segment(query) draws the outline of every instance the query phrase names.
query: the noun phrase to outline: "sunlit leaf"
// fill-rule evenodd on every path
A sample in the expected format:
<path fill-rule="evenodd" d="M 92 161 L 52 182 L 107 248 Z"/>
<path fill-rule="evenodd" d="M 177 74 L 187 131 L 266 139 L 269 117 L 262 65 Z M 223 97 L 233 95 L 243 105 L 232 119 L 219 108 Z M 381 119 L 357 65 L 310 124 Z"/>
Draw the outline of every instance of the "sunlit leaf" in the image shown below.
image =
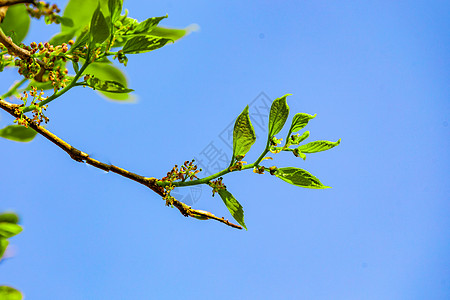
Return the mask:
<path fill-rule="evenodd" d="M 270 138 L 279 133 L 282 129 L 288 117 L 289 113 L 289 107 L 286 101 L 286 97 L 291 94 L 287 94 L 283 96 L 274 100 L 271 106 L 269 118 L 269 138 Z"/>
<path fill-rule="evenodd" d="M 233 217 L 243 228 L 247 229 L 247 228 L 244 222 L 244 213 L 243 208 L 240 203 L 236 200 L 232 194 L 225 189 L 219 189 L 218 193 L 227 207 Z"/>
<path fill-rule="evenodd" d="M 233 160 L 238 156 L 243 156 L 250 150 L 251 146 L 255 143 L 256 139 L 255 131 L 251 123 L 248 110 L 250 109 L 246 106 L 242 113 L 237 118 L 234 126 L 233 135 Z"/>
<path fill-rule="evenodd" d="M 9 241 L 5 238 L 0 237 L 0 262 L 1 260 L 1 259 L 5 252 L 7 247 L 8 247 L 9 243 Z M 1 292 L 0 295 L 0 299 L 2 299 L 1 296 Z"/>
<path fill-rule="evenodd" d="M 5 222 L 0 222 L 0 237 L 7 238 L 13 237 L 14 236 L 18 234 L 22 231 L 22 227 L 19 225 L 13 223 Z"/>
<path fill-rule="evenodd" d="M 0 299 L 3 300 L 19 300 L 23 299 L 23 295 L 17 290 L 11 287 L 7 286 L 0 286 Z"/>
<path fill-rule="evenodd" d="M 32 140 L 36 135 L 37 133 L 33 129 L 29 128 L 19 125 L 10 125 L 2 129 L 0 129 L 0 137 L 19 142 L 28 142 Z"/>
<path fill-rule="evenodd" d="M 114 23 L 120 16 L 120 12 L 121 14 L 123 4 L 123 0 L 108 0 L 108 7 L 110 12 L 112 23 Z"/>
<path fill-rule="evenodd" d="M 64 10 L 63 17 L 68 18 L 72 20 L 72 26 L 68 26 L 65 24 L 61 24 L 61 31 L 64 32 L 73 30 L 75 28 L 77 29 L 89 24 L 92 18 L 94 12 L 98 6 L 99 1 L 91 0 L 70 0 L 66 6 Z"/>
<path fill-rule="evenodd" d="M 316 115 L 311 115 L 304 113 L 297 113 L 293 118 L 292 123 L 288 134 L 288 138 L 291 134 L 292 133 L 294 133 L 302 129 L 308 124 L 309 120 L 310 120 L 316 117 Z"/>
<path fill-rule="evenodd" d="M 340 144 L 341 139 L 340 138 L 337 142 L 325 141 L 323 140 L 311 142 L 307 144 L 298 147 L 297 149 L 303 153 L 314 153 L 328 150 Z"/>
<path fill-rule="evenodd" d="M 151 31 L 158 25 L 160 21 L 168 17 L 166 16 L 168 15 L 160 17 L 155 17 L 149 18 L 144 21 L 139 23 L 136 27 L 132 33 L 132 34 L 136 35 L 137 34 L 150 34 Z"/>
<path fill-rule="evenodd" d="M 276 174 L 277 177 L 293 185 L 294 185 L 306 188 L 320 189 L 329 188 L 328 186 L 324 186 L 317 178 L 305 170 L 297 168 L 291 167 L 287 167 L 285 168 L 279 168 Z"/>
<path fill-rule="evenodd" d="M 105 17 L 101 11 L 100 6 L 99 4 L 93 15 L 91 20 L 90 27 L 90 44 L 93 45 L 104 42 L 109 36 L 110 34 L 110 30 L 106 20 Z"/>
<path fill-rule="evenodd" d="M 134 54 L 147 52 L 152 51 L 158 49 L 162 47 L 172 40 L 167 39 L 149 36 L 140 36 L 129 39 L 123 47 L 123 54 Z"/>
<path fill-rule="evenodd" d="M 4 222 L 16 224 L 19 222 L 19 218 L 17 214 L 13 213 L 1 213 L 0 216 L 0 222 Z"/>
<path fill-rule="evenodd" d="M 9 7 L 5 17 L 0 25 L 0 27 L 6 35 L 11 37 L 14 43 L 18 44 L 23 41 L 27 34 L 29 29 L 30 22 L 30 18 L 27 12 L 25 4 L 14 5 Z"/>
<path fill-rule="evenodd" d="M 127 88 L 120 83 L 115 81 L 108 80 L 104 81 L 99 79 L 95 77 L 91 77 L 86 81 L 86 85 L 96 90 L 113 93 L 128 93 L 133 91 L 135 90 L 129 89 Z"/>
<path fill-rule="evenodd" d="M 127 87 L 127 80 L 125 76 L 122 71 L 113 65 L 109 64 L 101 63 L 92 63 L 85 70 L 84 74 L 89 74 L 94 76 L 94 77 L 104 81 L 113 81 L 117 82 L 121 84 L 125 87 Z M 134 100 L 130 93 L 114 93 L 99 91 L 102 95 L 109 99 L 119 101 L 129 101 Z"/>

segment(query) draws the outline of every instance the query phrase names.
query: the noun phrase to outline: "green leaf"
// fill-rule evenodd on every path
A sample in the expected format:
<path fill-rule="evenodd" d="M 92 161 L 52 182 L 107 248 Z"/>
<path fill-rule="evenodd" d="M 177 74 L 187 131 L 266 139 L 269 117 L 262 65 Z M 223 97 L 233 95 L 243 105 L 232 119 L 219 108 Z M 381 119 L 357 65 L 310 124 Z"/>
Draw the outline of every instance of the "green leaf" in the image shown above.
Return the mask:
<path fill-rule="evenodd" d="M 120 12 L 121 14 L 123 4 L 123 0 L 108 0 L 108 7 L 110 12 L 111 18 L 112 23 L 114 23 L 120 16 Z"/>
<path fill-rule="evenodd" d="M 288 134 L 288 138 L 291 134 L 292 133 L 294 133 L 302 129 L 308 124 L 309 120 L 310 120 L 316 117 L 316 113 L 315 115 L 311 115 L 304 113 L 297 113 L 293 118 L 292 123 Z"/>
<path fill-rule="evenodd" d="M 325 140 L 316 141 L 300 146 L 297 149 L 303 153 L 315 153 L 328 150 L 340 144 L 341 139 L 340 138 L 337 142 L 323 141 Z"/>
<path fill-rule="evenodd" d="M 23 41 L 27 34 L 29 29 L 30 22 L 30 18 L 27 12 L 25 4 L 19 4 L 15 5 L 9 7 L 6 13 L 5 17 L 0 25 L 0 27 L 6 35 L 11 37 L 14 43 L 18 44 Z"/>
<path fill-rule="evenodd" d="M 7 286 L 0 286 L 0 299 L 3 300 L 21 300 L 23 299 L 23 295 L 17 290 L 11 287 Z"/>
<path fill-rule="evenodd" d="M 88 25 L 92 18 L 94 12 L 98 6 L 99 1 L 91 0 L 70 0 L 65 8 L 63 15 L 64 18 L 68 18 L 72 20 L 73 26 L 69 26 L 66 24 L 61 24 L 61 32 L 71 31 L 75 28 L 76 29 L 83 27 L 86 25 Z"/>
<path fill-rule="evenodd" d="M 285 168 L 279 168 L 275 175 L 279 178 L 293 185 L 294 185 L 306 188 L 321 189 L 329 188 L 328 186 L 324 186 L 317 178 L 305 170 L 297 168 L 291 167 L 287 167 Z"/>
<path fill-rule="evenodd" d="M 169 39 L 150 36 L 140 36 L 131 38 L 127 41 L 123 48 L 123 54 L 131 54 L 142 53 L 152 51 L 160 48 L 167 44 L 171 40 Z"/>
<path fill-rule="evenodd" d="M 19 218 L 17 214 L 13 213 L 3 213 L 1 214 L 0 215 L 0 222 L 4 222 L 16 224 L 19 222 Z"/>
<path fill-rule="evenodd" d="M 236 200 L 232 194 L 225 189 L 219 189 L 218 193 L 233 217 L 241 226 L 247 230 L 247 228 L 244 222 L 244 213 L 243 208 L 240 203 Z"/>
<path fill-rule="evenodd" d="M 255 131 L 251 123 L 248 110 L 249 110 L 248 104 L 241 114 L 237 118 L 234 126 L 233 135 L 233 160 L 238 156 L 244 156 L 250 150 L 251 146 L 255 143 L 256 139 Z"/>
<path fill-rule="evenodd" d="M 60 45 L 67 42 L 74 37 L 77 31 L 77 29 L 72 29 L 74 30 L 71 30 L 60 32 L 55 35 L 50 39 L 49 43 L 53 45 Z"/>
<path fill-rule="evenodd" d="M 18 234 L 22 231 L 22 227 L 19 225 L 12 223 L 4 222 L 0 222 L 0 237 L 7 238 L 9 238 Z"/>
<path fill-rule="evenodd" d="M 127 80 L 125 76 L 122 71 L 113 65 L 109 64 L 101 63 L 92 63 L 85 70 L 84 74 L 89 74 L 94 76 L 94 77 L 104 81 L 113 81 L 117 82 L 121 84 L 125 87 L 127 87 Z M 132 95 L 128 93 L 114 93 L 99 91 L 99 93 L 109 99 L 119 101 L 132 101 L 133 99 Z"/>
<path fill-rule="evenodd" d="M 169 39 L 175 42 L 176 41 L 194 31 L 198 31 L 198 25 L 194 24 L 193 24 L 183 29 L 181 29 L 167 28 L 158 26 L 154 28 L 153 29 L 150 33 L 150 35 Z"/>
<path fill-rule="evenodd" d="M 279 133 L 282 129 L 288 117 L 289 113 L 289 106 L 287 106 L 286 97 L 292 94 L 287 94 L 282 97 L 275 99 L 272 104 L 270 111 L 269 118 L 269 139 Z"/>
<path fill-rule="evenodd" d="M 77 37 L 74 44 L 73 45 L 69 50 L 69 53 L 80 47 L 83 47 L 88 43 L 90 35 L 89 26 L 86 26 L 82 28 Z"/>
<path fill-rule="evenodd" d="M 309 131 L 305 131 L 300 137 L 299 134 L 294 135 L 290 137 L 288 137 L 289 139 L 289 144 L 292 145 L 297 145 L 301 142 L 309 137 L 310 133 Z"/>
<path fill-rule="evenodd" d="M 36 135 L 37 133 L 33 129 L 29 128 L 19 125 L 10 125 L 2 129 L 0 129 L 0 137 L 19 142 L 28 142 L 32 140 Z"/>
<path fill-rule="evenodd" d="M 139 34 L 147 34 L 145 35 L 151 34 L 150 32 L 158 25 L 160 21 L 168 17 L 167 14 L 166 16 L 149 18 L 142 22 L 138 23 L 136 27 L 133 32 L 134 35 Z"/>
<path fill-rule="evenodd" d="M 7 239 L 3 238 L 0 237 L 0 262 L 1 260 L 1 259 L 5 252 L 8 245 L 9 245 L 9 241 Z M 3 298 L 0 298 L 0 300 L 1 299 Z M 1 296 L 1 293 L 0 295 Z"/>
<path fill-rule="evenodd" d="M 92 17 L 90 25 L 90 43 L 91 45 L 100 44 L 102 43 L 109 37 L 110 33 L 110 29 L 102 12 L 101 11 L 100 4 L 99 4 Z"/>
<path fill-rule="evenodd" d="M 86 85 L 96 90 L 107 92 L 116 93 L 128 93 L 133 91 L 135 90 L 129 89 L 127 88 L 120 83 L 115 81 L 112 81 L 108 80 L 104 81 L 94 77 L 90 77 L 86 82 Z"/>

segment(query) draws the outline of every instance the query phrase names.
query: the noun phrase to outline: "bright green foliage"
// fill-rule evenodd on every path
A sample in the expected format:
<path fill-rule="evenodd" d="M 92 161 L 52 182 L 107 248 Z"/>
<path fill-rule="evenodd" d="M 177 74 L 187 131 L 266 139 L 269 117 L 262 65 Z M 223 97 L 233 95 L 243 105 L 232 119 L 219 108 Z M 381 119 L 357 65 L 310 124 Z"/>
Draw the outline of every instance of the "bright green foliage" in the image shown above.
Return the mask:
<path fill-rule="evenodd" d="M 127 41 L 122 50 L 124 54 L 134 54 L 143 53 L 155 50 L 160 48 L 166 45 L 166 44 L 172 40 L 157 37 L 149 36 L 138 36 L 132 38 Z"/>
<path fill-rule="evenodd" d="M 92 17 L 92 19 L 90 25 L 90 48 L 94 48 L 96 44 L 100 44 L 102 43 L 109 37 L 110 33 L 110 29 L 106 20 L 100 8 L 100 4 L 99 4 Z"/>
<path fill-rule="evenodd" d="M 244 213 L 243 208 L 241 205 L 234 197 L 230 192 L 225 189 L 221 189 L 217 191 L 223 201 L 233 217 L 243 228 L 247 229 L 247 228 L 244 222 Z"/>
<path fill-rule="evenodd" d="M 248 110 L 250 107 L 246 106 L 243 112 L 237 118 L 234 126 L 233 135 L 233 152 L 232 163 L 239 156 L 241 160 L 250 149 L 253 144 L 255 143 L 256 139 L 255 131 L 251 123 Z"/>
<path fill-rule="evenodd" d="M 19 125 L 10 125 L 2 129 L 0 129 L 0 137 L 19 142 L 28 142 L 32 140 L 36 135 L 37 133 L 33 129 L 29 128 Z"/>
<path fill-rule="evenodd" d="M 316 117 L 316 115 L 311 115 L 304 113 L 297 113 L 293 118 L 291 126 L 288 133 L 287 138 L 293 133 L 294 133 L 302 129 L 308 124 L 309 120 L 310 120 Z"/>
<path fill-rule="evenodd" d="M 123 84 L 119 83 L 121 82 L 107 80 L 105 81 L 99 79 L 94 77 L 92 77 L 87 80 L 86 79 L 85 85 L 89 86 L 95 90 L 106 92 L 115 93 L 128 93 L 133 91 L 134 90 L 126 88 Z"/>
<path fill-rule="evenodd" d="M 111 81 L 116 82 L 120 84 L 124 87 L 127 87 L 127 80 L 123 72 L 113 65 L 105 63 L 91 63 L 87 68 L 83 74 L 88 74 L 103 81 Z M 109 92 L 99 91 L 102 95 L 109 99 L 120 101 L 130 101 L 133 99 L 131 95 L 127 93 L 113 93 Z"/>
<path fill-rule="evenodd" d="M 0 237 L 0 262 L 3 255 L 6 250 L 7 246 L 9 245 L 9 241 L 6 238 Z"/>
<path fill-rule="evenodd" d="M 114 23 L 120 16 L 122 10 L 123 2 L 122 0 L 109 0 L 108 2 L 108 6 L 111 18 L 112 23 Z"/>
<path fill-rule="evenodd" d="M 302 187 L 306 188 L 310 188 L 319 189 L 330 188 L 325 186 L 314 176 L 305 170 L 299 168 L 289 167 L 285 168 L 279 168 L 277 173 L 275 175 L 279 178 L 291 184 Z"/>
<path fill-rule="evenodd" d="M 18 224 L 19 220 L 17 214 L 13 213 L 3 213 L 1 214 L 0 215 L 0 223 L 5 222 L 7 223 Z"/>
<path fill-rule="evenodd" d="M 30 23 L 30 18 L 27 12 L 25 5 L 16 5 L 9 8 L 3 21 L 0 25 L 0 27 L 6 35 L 11 37 L 14 43 L 18 44 L 23 41 L 27 34 L 29 29 Z"/>
<path fill-rule="evenodd" d="M 0 299 L 3 300 L 19 300 L 23 299 L 23 295 L 20 292 L 13 288 L 8 286 L 0 286 Z"/>
<path fill-rule="evenodd" d="M 291 94 L 287 94 L 282 97 L 275 99 L 272 104 L 270 111 L 269 120 L 269 139 L 279 133 L 282 129 L 288 117 L 289 113 L 289 107 L 286 101 L 286 97 Z"/>
<path fill-rule="evenodd" d="M 314 153 L 323 151 L 328 150 L 340 144 L 341 139 L 340 138 L 337 142 L 323 141 L 324 140 L 311 142 L 310 143 L 303 145 L 297 148 L 297 150 L 302 152 L 303 153 Z"/>
<path fill-rule="evenodd" d="M 19 225 L 13 223 L 5 222 L 0 222 L 0 237 L 7 238 L 9 238 L 18 234 L 22 231 L 22 227 Z"/>

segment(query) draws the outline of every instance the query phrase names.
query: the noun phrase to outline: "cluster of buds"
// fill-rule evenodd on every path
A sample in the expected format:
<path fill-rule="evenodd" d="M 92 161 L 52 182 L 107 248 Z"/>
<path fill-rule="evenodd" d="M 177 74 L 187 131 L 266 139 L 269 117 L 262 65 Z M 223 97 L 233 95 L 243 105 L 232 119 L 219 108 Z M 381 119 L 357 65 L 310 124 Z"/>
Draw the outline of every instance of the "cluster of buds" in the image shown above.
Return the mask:
<path fill-rule="evenodd" d="M 16 59 L 15 62 L 15 66 L 19 67 L 19 71 L 18 69 L 19 74 L 29 79 L 33 78 L 34 77 L 40 72 L 41 68 L 37 61 L 31 58 L 26 59 L 28 60 Z"/>
<path fill-rule="evenodd" d="M 223 179 L 224 178 L 220 177 L 218 179 L 214 181 L 210 181 L 208 184 L 212 189 L 212 195 L 214 198 L 215 193 L 222 189 L 226 189 L 226 187 L 222 181 Z"/>
<path fill-rule="evenodd" d="M 263 166 L 255 166 L 253 172 L 259 174 L 264 174 L 265 170 L 267 170 L 268 169 Z M 278 168 L 275 166 L 271 166 L 273 167 L 268 168 L 269 172 L 271 175 L 275 175 L 277 172 Z"/>
<path fill-rule="evenodd" d="M 113 58 L 115 59 L 117 58 L 120 64 L 121 63 L 125 65 L 123 66 L 127 66 L 128 59 L 124 53 L 123 54 L 123 50 L 119 50 L 116 55 L 115 54 Z"/>
<path fill-rule="evenodd" d="M 15 108 L 15 115 L 17 116 L 15 120 L 13 122 L 18 124 L 21 125 L 26 126 L 24 127 L 28 128 L 28 123 L 24 115 L 23 111 L 19 108 Z"/>
<path fill-rule="evenodd" d="M 165 191 L 165 195 L 162 199 L 166 201 L 166 206 L 173 206 L 173 200 L 175 199 L 174 197 L 170 195 L 170 192 L 176 187 L 172 185 L 169 185 L 164 187 Z"/>
<path fill-rule="evenodd" d="M 33 113 L 33 117 L 32 121 L 39 125 L 43 122 L 48 124 L 49 118 L 44 115 L 44 111 L 47 109 L 47 105 L 40 106 L 40 102 L 48 98 L 44 96 L 43 98 L 44 94 L 43 90 L 38 91 L 36 87 L 32 87 L 30 91 L 24 91 L 20 98 L 23 102 L 26 107 L 28 100 L 28 96 L 34 97 L 33 98 L 30 105 L 34 105 Z M 20 117 L 15 120 L 21 125 L 25 125 L 24 122 L 23 114 L 22 112 Z"/>
<path fill-rule="evenodd" d="M 178 165 L 175 165 L 172 169 L 172 170 L 168 172 L 166 176 L 161 179 L 162 181 L 166 181 L 173 182 L 179 180 L 183 181 L 183 182 L 189 179 L 190 180 L 198 179 L 197 174 L 202 171 L 194 164 L 195 159 L 191 161 L 185 161 L 183 165 L 179 168 L 178 169 Z"/>
<path fill-rule="evenodd" d="M 42 1 L 35 3 L 33 6 L 27 5 L 27 11 L 30 16 L 34 18 L 39 19 L 44 15 L 45 21 L 48 24 L 54 23 L 59 24 L 61 19 L 58 15 L 61 11 L 56 4 L 51 5 L 48 3 Z"/>

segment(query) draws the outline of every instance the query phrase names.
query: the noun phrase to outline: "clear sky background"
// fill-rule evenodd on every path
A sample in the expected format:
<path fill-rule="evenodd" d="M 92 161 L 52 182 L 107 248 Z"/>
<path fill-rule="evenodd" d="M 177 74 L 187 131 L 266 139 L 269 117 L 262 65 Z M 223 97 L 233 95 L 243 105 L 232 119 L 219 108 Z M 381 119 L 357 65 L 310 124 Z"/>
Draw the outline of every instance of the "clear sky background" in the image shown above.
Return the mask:
<path fill-rule="evenodd" d="M 227 175 L 223 181 L 244 207 L 248 231 L 238 231 L 216 222 L 185 218 L 175 209 L 167 208 L 156 194 L 140 185 L 114 174 L 107 174 L 74 161 L 54 145 L 39 136 L 28 145 L 0 139 L 0 211 L 13 210 L 21 215 L 24 232 L 10 240 L 15 256 L 0 264 L 0 282 L 20 289 L 30 299 L 389 299 L 450 299 L 450 187 L 449 183 L 450 111 L 450 4 L 444 1 L 125 1 L 130 16 L 140 20 L 169 13 L 162 25 L 182 28 L 195 22 L 201 29 L 173 45 L 142 55 L 130 55 L 126 71 L 138 101 L 134 104 L 119 104 L 105 100 L 89 89 L 77 88 L 50 105 L 48 129 L 92 156 L 147 176 L 162 177 L 175 165 L 198 155 L 211 141 L 230 157 L 232 152 L 220 140 L 220 135 L 240 112 L 262 92 L 272 99 L 291 92 L 288 102 L 292 116 L 299 111 L 318 115 L 307 127 L 311 134 L 309 141 L 342 139 L 342 144 L 330 151 L 309 155 L 305 161 L 290 154 L 278 154 L 274 162 L 278 166 L 294 166 L 308 170 L 333 189 L 311 190 L 292 186 L 269 175 L 257 175 L 251 172 Z M 219 197 L 212 198 L 209 188 L 204 187 L 192 206 L 231 218 Z M 47 39 L 59 29 L 34 20 L 27 42 Z M 266 141 L 259 139 L 245 159 L 250 162 L 257 158 Z M 3 92 L 16 77 L 12 71 L 1 75 L 0 86 Z M 11 117 L 1 112 L 0 127 L 13 122 Z M 257 134 L 265 136 L 267 131 L 255 126 Z M 191 190 L 180 191 L 184 198 Z M 63 7 L 66 1 L 55 1 Z"/>

